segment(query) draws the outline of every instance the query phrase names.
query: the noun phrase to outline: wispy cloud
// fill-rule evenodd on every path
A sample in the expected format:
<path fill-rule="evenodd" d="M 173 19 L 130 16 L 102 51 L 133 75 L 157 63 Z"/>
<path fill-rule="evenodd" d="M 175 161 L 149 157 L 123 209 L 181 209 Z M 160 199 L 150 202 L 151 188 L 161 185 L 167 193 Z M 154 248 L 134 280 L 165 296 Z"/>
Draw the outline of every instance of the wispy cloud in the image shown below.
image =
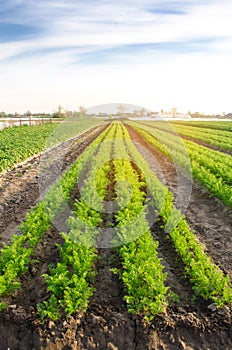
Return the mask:
<path fill-rule="evenodd" d="M 180 62 L 201 58 L 202 62 L 209 60 L 226 55 L 232 55 L 232 31 L 231 27 L 232 3 L 228 0 L 176 0 L 165 1 L 157 0 L 146 0 L 142 1 L 134 0 L 88 0 L 83 1 L 73 0 L 9 0 L 4 2 L 0 0 L 0 71 L 6 77 L 8 72 L 14 72 L 16 78 L 26 77 L 29 70 L 33 82 L 33 74 L 37 79 L 37 72 L 44 73 L 44 79 L 54 78 L 55 74 L 64 76 L 68 72 L 73 72 L 73 76 L 83 77 L 82 72 L 91 74 L 94 78 L 95 70 L 101 68 L 103 82 L 104 74 L 123 66 L 136 73 L 138 66 L 145 71 L 150 67 L 151 75 L 155 70 L 154 64 L 160 67 L 162 62 L 170 65 L 171 59 L 175 61 L 177 72 L 180 68 Z M 200 69 L 206 66 L 202 63 Z M 67 80 L 67 94 L 69 84 Z"/>
<path fill-rule="evenodd" d="M 29 0 L 25 1 L 11 1 L 10 5 L 3 7 L 0 17 L 2 20 L 0 26 L 0 42 L 5 43 L 13 43 L 18 40 L 25 41 L 22 50 L 29 51 L 41 49 L 41 53 L 46 49 L 59 47 L 68 48 L 72 46 L 99 46 L 104 47 L 126 45 L 138 45 L 149 44 L 160 45 L 160 49 L 166 50 L 165 42 L 168 48 L 172 46 L 175 52 L 175 45 L 170 45 L 170 42 L 192 42 L 202 41 L 214 36 L 218 37 L 228 36 L 227 26 L 230 18 L 228 8 L 214 4 L 206 6 L 203 1 L 200 6 L 192 1 L 171 1 L 167 2 L 153 1 L 136 2 L 132 1 L 117 2 L 111 1 L 48 1 L 40 0 L 36 2 Z"/>
<path fill-rule="evenodd" d="M 15 23 L 2 22 L 1 24 L 0 22 L 0 42 L 19 41 L 34 37 L 36 34 L 41 33 L 37 27 L 30 25 L 17 24 Z"/>
<path fill-rule="evenodd" d="M 147 10 L 152 13 L 162 15 L 184 15 L 189 12 L 193 3 L 192 1 L 161 1 L 159 2 L 158 2 L 153 5 L 151 3 L 151 5 L 147 7 Z"/>

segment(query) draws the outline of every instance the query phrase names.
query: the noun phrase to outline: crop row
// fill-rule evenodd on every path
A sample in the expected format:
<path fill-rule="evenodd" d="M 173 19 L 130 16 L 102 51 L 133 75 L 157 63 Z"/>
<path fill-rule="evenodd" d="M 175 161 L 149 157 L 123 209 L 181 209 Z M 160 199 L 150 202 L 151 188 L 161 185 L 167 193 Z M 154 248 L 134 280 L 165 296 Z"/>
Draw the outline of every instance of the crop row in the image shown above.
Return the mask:
<path fill-rule="evenodd" d="M 216 146 L 222 149 L 230 150 L 231 152 L 232 148 L 231 136 L 231 132 L 223 129 L 218 129 L 203 127 L 205 128 L 195 126 L 182 124 L 174 122 L 156 121 L 158 122 L 146 122 L 146 125 L 154 126 L 158 129 L 183 136 L 189 137 L 194 140 L 198 140 L 208 144 Z"/>
<path fill-rule="evenodd" d="M 93 280 L 96 273 L 94 266 L 97 255 L 96 247 L 99 236 L 108 231 L 101 230 L 103 222 L 105 201 L 109 185 L 113 185 L 116 193 L 115 200 L 118 209 L 114 213 L 114 237 L 106 237 L 120 256 L 121 269 L 112 269 L 120 276 L 125 288 L 125 299 L 129 312 L 142 315 L 148 321 L 164 310 L 168 303 L 167 299 L 169 287 L 165 285 L 166 275 L 163 271 L 163 267 L 157 255 L 158 242 L 153 240 L 147 219 L 147 193 L 154 207 L 154 217 L 159 219 L 160 224 L 171 238 L 176 251 L 183 261 L 187 275 L 191 282 L 195 295 L 214 302 L 220 306 L 226 303 L 232 303 L 232 291 L 230 281 L 205 253 L 204 249 L 188 226 L 185 218 L 175 207 L 173 197 L 166 186 L 161 183 L 131 141 L 127 130 L 121 123 L 115 122 L 98 137 L 59 180 L 53 185 L 43 199 L 28 215 L 21 227 L 21 235 L 12 237 L 11 244 L 3 246 L 0 258 L 0 295 L 4 296 L 20 287 L 20 276 L 28 270 L 29 264 L 33 264 L 34 249 L 47 230 L 66 207 L 67 203 L 75 208 L 66 221 L 70 231 L 61 233 L 64 243 L 59 246 L 59 262 L 52 266 L 44 276 L 47 286 L 48 298 L 38 305 L 38 311 L 42 319 L 49 318 L 56 320 L 64 313 L 71 314 L 78 310 L 85 311 L 88 306 L 89 298 L 94 293 Z M 70 202 L 71 191 L 78 186 L 79 193 L 74 205 Z M 108 176 L 112 171 L 113 164 L 113 178 Z M 2 301 L 0 308 L 6 307 Z"/>
<path fill-rule="evenodd" d="M 88 158 L 88 163 L 81 169 L 86 173 L 83 185 L 81 191 L 82 196 L 76 199 L 74 213 L 66 220 L 69 227 L 69 233 L 61 233 L 65 243 L 59 246 L 60 261 L 56 265 L 51 267 L 48 274 L 43 275 L 47 285 L 47 290 L 50 294 L 49 299 L 37 305 L 41 319 L 48 318 L 55 320 L 64 312 L 69 316 L 78 310 L 85 311 L 88 305 L 88 301 L 94 290 L 92 284 L 93 278 L 96 273 L 93 267 L 96 259 L 96 239 L 98 232 L 98 227 L 102 221 L 100 213 L 104 210 L 102 202 L 107 191 L 109 166 L 104 161 L 106 156 L 108 159 L 110 156 L 115 126 L 112 126 L 104 139 L 103 146 L 100 144 L 97 152 Z M 96 179 L 95 175 L 99 168 L 102 164 L 100 173 Z M 91 165 L 89 170 L 89 162 Z M 93 191 L 93 184 L 95 185 Z"/>
<path fill-rule="evenodd" d="M 232 208 L 232 190 L 231 186 L 232 180 L 231 174 L 232 160 L 230 156 L 207 148 L 190 141 L 186 141 L 168 132 L 162 131 L 152 127 L 141 124 L 129 123 L 133 125 L 140 134 L 151 144 L 168 157 L 173 160 L 174 163 L 180 166 L 190 175 L 192 170 L 192 175 L 212 193 L 228 206 Z"/>
<path fill-rule="evenodd" d="M 193 120 L 189 121 L 172 121 L 171 124 L 176 125 L 182 125 L 200 128 L 205 129 L 203 128 L 220 130 L 232 131 L 232 125 L 231 121 L 200 121 Z"/>
<path fill-rule="evenodd" d="M 58 123 L 46 123 L 45 125 L 29 126 L 25 125 L 21 127 L 16 126 L 11 128 L 6 128 L 0 131 L 0 173 L 11 168 L 16 164 L 44 150 L 45 147 L 50 147 L 77 135 L 95 125 L 99 125 L 99 122 L 95 120 L 90 121 L 88 120 L 79 122 L 75 121 L 69 121 L 57 124 Z"/>
<path fill-rule="evenodd" d="M 157 244 L 152 239 L 147 223 L 145 219 L 144 208 L 144 193 L 141 189 L 142 183 L 138 179 L 138 175 L 132 167 L 130 162 L 125 159 L 126 155 L 124 146 L 119 144 L 120 127 L 117 124 L 116 143 L 114 146 L 114 180 L 117 181 L 117 202 L 119 209 L 115 216 L 117 224 L 115 241 L 111 243 L 119 247 L 123 271 L 121 276 L 127 291 L 125 298 L 127 302 L 129 311 L 135 313 L 141 313 L 149 321 L 154 315 L 162 311 L 166 304 L 166 300 L 165 295 L 168 288 L 163 285 L 165 278 L 165 274 L 161 273 L 163 268 L 157 256 L 156 248 Z M 106 194 L 106 190 L 108 183 L 107 176 L 110 170 L 110 164 L 109 160 L 112 153 L 112 143 L 107 142 L 102 145 L 103 152 L 100 150 L 94 161 L 91 165 L 91 170 L 86 178 L 81 198 L 76 202 L 76 217 L 68 220 L 71 230 L 67 237 L 75 242 L 78 240 L 77 246 L 82 246 L 89 247 L 90 251 L 90 257 L 94 257 L 93 247 L 96 239 L 96 227 L 100 224 L 101 218 L 98 211 L 102 211 L 102 201 Z M 66 298 L 66 289 L 70 287 L 71 282 L 71 277 L 67 267 L 67 256 L 63 253 L 64 247 L 62 245 L 62 265 L 60 262 L 56 268 L 51 270 L 50 276 L 46 275 L 45 278 L 49 285 L 48 290 L 53 292 L 49 300 L 38 306 L 42 318 L 48 316 L 56 319 L 59 315 L 58 310 L 62 307 L 68 312 L 87 308 L 87 300 L 93 290 L 88 288 L 86 281 L 80 285 L 81 291 L 77 285 L 72 284 L 73 292 L 73 308 L 70 307 L 71 303 L 70 297 Z M 137 217 L 141 210 L 143 214 L 139 216 L 139 224 L 141 229 L 145 228 L 145 232 L 134 240 L 132 233 L 127 224 Z M 128 191 L 124 183 L 129 181 L 132 188 L 132 198 L 127 202 Z M 82 293 L 81 303 L 77 305 L 75 296 L 77 292 L 78 301 Z M 78 259 L 84 260 L 79 248 L 78 249 Z M 72 266 L 72 273 L 79 276 L 78 272 Z M 89 276 L 89 271 L 81 271 L 84 276 Z M 84 248 L 86 258 L 88 261 L 88 249 Z M 130 243 L 125 244 L 125 239 L 128 239 Z M 58 279 L 58 291 L 56 283 Z M 64 267 L 60 270 L 61 265 Z"/>
<path fill-rule="evenodd" d="M 0 173 L 10 168 L 17 163 L 22 161 L 31 156 L 43 150 L 46 140 L 53 131 L 57 125 L 49 123 L 48 124 L 35 126 L 27 126 L 7 128 L 3 129 L 0 133 Z"/>
<path fill-rule="evenodd" d="M 180 135 L 189 137 L 195 140 L 198 140 L 208 144 L 213 145 L 226 150 L 232 151 L 232 138 L 231 131 L 211 129 L 194 127 L 182 125 L 176 125 L 174 124 L 173 126 L 176 132 Z"/>
<path fill-rule="evenodd" d="M 146 195 L 144 188 L 146 185 L 144 177 L 135 170 L 128 156 L 127 148 L 123 141 L 124 130 L 119 129 L 117 135 L 117 147 L 115 147 L 115 157 L 114 161 L 115 177 L 117 185 L 117 196 L 116 200 L 118 205 L 121 209 L 116 213 L 115 218 L 117 223 L 116 230 L 115 245 L 121 259 L 122 270 L 113 270 L 120 275 L 125 287 L 125 294 L 124 299 L 126 300 L 128 311 L 134 314 L 142 314 L 147 321 L 152 320 L 156 314 L 163 312 L 168 303 L 167 298 L 168 287 L 165 285 L 166 275 L 163 271 L 163 267 L 157 255 L 158 242 L 153 240 L 148 223 L 146 219 L 146 207 L 145 203 Z"/>
<path fill-rule="evenodd" d="M 218 266 L 213 263 L 208 255 L 204 251 L 204 247 L 198 240 L 196 236 L 190 229 L 184 216 L 175 208 L 173 195 L 168 191 L 167 187 L 162 184 L 151 170 L 148 165 L 132 143 L 128 141 L 128 149 L 135 162 L 140 166 L 144 173 L 148 189 L 152 196 L 157 213 L 155 214 L 161 217 L 165 227 L 165 230 L 171 238 L 176 251 L 181 258 L 185 266 L 186 274 L 190 279 L 195 295 L 203 298 L 207 300 L 213 300 L 216 304 L 221 306 L 225 303 L 232 304 L 232 288 L 229 276 L 225 276 Z"/>
<path fill-rule="evenodd" d="M 107 128 L 70 167 L 66 173 L 51 187 L 41 202 L 27 214 L 26 219 L 20 226 L 21 235 L 13 235 L 11 238 L 10 244 L 4 244 L 1 251 L 0 262 L 0 295 L 4 295 L 13 291 L 20 287 L 19 277 L 28 270 L 29 264 L 33 264 L 33 256 L 35 247 L 40 241 L 42 237 L 49 228 L 54 220 L 59 216 L 63 207 L 66 207 L 70 198 L 70 194 L 76 183 L 79 175 L 84 167 L 88 164 L 89 159 L 94 155 L 98 146 L 109 132 Z M 4 308 L 6 305 L 1 302 L 0 308 Z"/>

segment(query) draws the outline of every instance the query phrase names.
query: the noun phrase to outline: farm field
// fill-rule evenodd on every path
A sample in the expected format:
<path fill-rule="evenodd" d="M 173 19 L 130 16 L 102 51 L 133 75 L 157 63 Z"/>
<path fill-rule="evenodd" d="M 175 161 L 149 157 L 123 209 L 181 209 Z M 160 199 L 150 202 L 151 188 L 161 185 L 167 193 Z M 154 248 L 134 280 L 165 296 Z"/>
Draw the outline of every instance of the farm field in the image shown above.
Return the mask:
<path fill-rule="evenodd" d="M 73 137 L 88 129 L 92 126 L 100 124 L 97 120 L 76 121 L 74 122 L 70 119 L 65 122 L 61 123 L 60 122 L 58 128 L 57 125 L 49 122 L 44 125 L 40 125 L 28 127 L 28 125 L 24 125 L 21 127 L 10 127 L 0 130 L 0 174 L 6 170 L 10 169 L 16 164 L 42 151 L 47 148 L 50 148 L 56 144 L 63 142 Z"/>
<path fill-rule="evenodd" d="M 40 127 L 36 148 L 30 153 L 32 146 L 29 135 L 30 127 L 25 127 L 24 133 L 29 141 L 22 158 L 15 157 L 11 164 L 1 162 L 7 150 L 2 148 L 0 160 L 2 167 L 0 178 L 0 236 L 1 240 L 0 265 L 0 349 L 66 350 L 111 349 L 127 350 L 176 349 L 232 349 L 231 307 L 232 303 L 232 170 L 231 140 L 232 130 L 230 122 L 189 124 L 185 123 L 139 122 L 126 121 L 106 122 L 87 121 L 77 127 L 46 125 Z M 8 129 L 0 140 L 11 151 L 14 136 Z M 13 127 L 15 135 L 20 130 Z M 47 134 L 47 143 L 43 142 Z M 48 148 L 43 152 L 46 143 Z"/>
<path fill-rule="evenodd" d="M 169 126 L 169 132 L 171 127 L 174 132 L 178 133 L 182 137 L 186 139 L 192 140 L 200 144 L 205 145 L 214 149 L 219 149 L 224 152 L 228 151 L 227 153 L 231 154 L 232 149 L 231 144 L 232 144 L 231 135 L 230 122 L 225 123 L 221 122 L 217 122 L 218 126 L 218 129 L 216 129 L 215 124 L 210 123 L 206 124 L 200 124 L 202 123 L 197 124 L 193 122 L 193 124 L 187 124 L 183 123 L 183 124 L 175 122 L 171 122 Z M 165 123 L 156 123 L 157 127 L 166 129 Z"/>

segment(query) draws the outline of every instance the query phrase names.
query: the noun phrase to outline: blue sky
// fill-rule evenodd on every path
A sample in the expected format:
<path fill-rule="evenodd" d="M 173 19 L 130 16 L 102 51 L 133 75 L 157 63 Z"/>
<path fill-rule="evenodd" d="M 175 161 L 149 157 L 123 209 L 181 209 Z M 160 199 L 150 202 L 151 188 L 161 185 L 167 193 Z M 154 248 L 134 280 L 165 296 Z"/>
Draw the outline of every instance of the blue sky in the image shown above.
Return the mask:
<path fill-rule="evenodd" d="M 133 104 L 156 111 L 162 109 L 169 110 L 174 106 L 180 111 L 199 111 L 207 113 L 232 112 L 230 92 L 232 49 L 232 2 L 228 0 L 193 0 L 171 1 L 147 0 L 139 1 L 89 0 L 85 1 L 65 0 L 12 0 L 0 1 L 0 77 L 1 81 L 0 98 L 0 109 L 8 112 L 41 111 L 53 111 L 59 105 L 72 110 L 81 105 L 88 107 L 109 103 L 126 103 Z"/>

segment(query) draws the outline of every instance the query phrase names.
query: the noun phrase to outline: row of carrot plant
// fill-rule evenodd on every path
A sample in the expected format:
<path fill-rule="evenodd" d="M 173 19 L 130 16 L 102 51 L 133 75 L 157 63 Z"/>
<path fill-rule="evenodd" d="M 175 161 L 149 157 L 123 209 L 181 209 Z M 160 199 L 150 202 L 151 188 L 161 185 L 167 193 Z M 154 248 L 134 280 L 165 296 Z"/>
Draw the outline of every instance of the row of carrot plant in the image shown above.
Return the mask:
<path fill-rule="evenodd" d="M 144 192 L 140 190 L 143 185 L 138 179 L 138 175 L 132 167 L 130 161 L 126 160 L 125 146 L 119 145 L 120 125 L 117 123 L 116 144 L 114 148 L 114 179 L 117 183 L 117 202 L 119 209 L 115 216 L 117 222 L 116 235 L 112 244 L 116 245 L 122 260 L 122 272 L 121 276 L 127 292 L 125 298 L 130 312 L 143 315 L 147 320 L 151 320 L 155 315 L 163 310 L 167 303 L 165 296 L 169 287 L 164 287 L 165 274 L 162 273 L 163 268 L 157 256 L 156 250 L 158 243 L 153 241 L 145 218 L 144 205 Z M 91 166 L 91 170 L 85 180 L 83 196 L 76 202 L 76 217 L 68 220 L 71 230 L 67 237 L 77 243 L 74 249 L 81 246 L 90 247 L 84 249 L 88 262 L 88 251 L 90 248 L 90 256 L 94 259 L 94 251 L 92 247 L 96 238 L 96 227 L 100 224 L 101 218 L 98 212 L 102 210 L 101 204 L 106 194 L 108 182 L 107 176 L 109 171 L 111 148 L 110 143 L 105 143 L 103 147 L 104 151 L 97 156 Z M 55 319 L 59 317 L 59 310 L 62 306 L 67 313 L 85 309 L 88 303 L 88 298 L 93 290 L 88 288 L 86 282 L 80 284 L 80 288 L 72 284 L 66 257 L 52 270 L 50 275 L 45 275 L 49 290 L 54 291 L 49 300 L 37 306 L 42 317 L 51 317 Z M 137 214 L 140 214 L 134 227 L 138 228 L 138 223 L 140 228 L 137 239 L 132 234 L 130 221 L 137 218 Z M 132 197 L 127 202 L 128 192 L 125 183 L 129 181 L 132 191 Z M 72 295 L 73 304 L 66 291 L 72 285 L 73 291 Z M 88 276 L 87 272 L 80 268 L 82 275 Z M 79 276 L 78 272 L 72 267 L 72 273 Z M 78 248 L 78 258 L 84 259 Z M 63 258 L 64 246 L 60 247 Z M 64 270 L 59 270 L 62 265 Z M 119 272 L 115 268 L 113 272 Z M 75 303 L 77 299 L 79 304 Z M 95 183 L 94 188 L 91 186 Z"/>
<path fill-rule="evenodd" d="M 225 303 L 232 304 L 232 288 L 229 276 L 225 276 L 219 267 L 213 263 L 208 255 L 204 251 L 204 246 L 199 241 L 188 225 L 186 220 L 179 210 L 176 209 L 174 205 L 174 199 L 172 193 L 161 183 L 150 169 L 148 165 L 132 143 L 128 141 L 128 149 L 135 162 L 140 166 L 144 173 L 147 185 L 156 206 L 158 213 L 165 225 L 165 230 L 171 238 L 177 253 L 179 254 L 185 266 L 186 275 L 190 278 L 195 295 L 203 298 L 207 300 L 213 300 L 219 307 Z"/>
<path fill-rule="evenodd" d="M 232 131 L 232 125 L 231 121 L 217 121 L 199 121 L 195 120 L 187 121 L 181 120 L 183 121 L 171 121 L 171 124 L 176 125 L 183 125 L 187 126 L 203 128 L 221 130 Z"/>
<path fill-rule="evenodd" d="M 147 219 L 147 191 L 154 206 L 154 216 L 161 219 L 160 223 L 171 238 L 176 251 L 183 261 L 187 275 L 191 282 L 195 295 L 214 302 L 219 306 L 225 303 L 232 303 L 232 290 L 230 280 L 211 260 L 188 225 L 183 215 L 175 208 L 173 196 L 165 185 L 161 183 L 131 141 L 127 129 L 120 123 L 114 121 L 88 148 L 59 180 L 51 188 L 40 203 L 28 215 L 21 227 L 21 235 L 12 237 L 11 244 L 3 246 L 0 258 L 0 293 L 2 297 L 20 287 L 20 276 L 28 270 L 28 265 L 33 263 L 34 248 L 70 199 L 70 193 L 78 183 L 78 179 L 83 178 L 83 183 L 80 189 L 80 196 L 76 199 L 74 212 L 68 219 L 69 233 L 61 233 L 65 243 L 59 246 L 59 262 L 51 267 L 44 277 L 47 285 L 48 299 L 38 305 L 38 311 L 42 319 L 49 318 L 56 320 L 64 313 L 71 314 L 78 310 L 85 311 L 88 306 L 89 298 L 94 293 L 93 280 L 95 273 L 94 263 L 97 258 L 96 242 L 101 231 L 101 226 L 104 214 L 104 202 L 110 181 L 114 182 L 116 196 L 117 210 L 114 214 L 114 234 L 111 244 L 120 256 L 121 268 L 112 270 L 120 276 L 125 288 L 125 299 L 129 312 L 142 315 L 147 321 L 151 321 L 155 315 L 161 313 L 168 304 L 168 287 L 165 282 L 166 278 L 161 261 L 157 254 L 158 242 L 153 240 Z M 113 163 L 114 179 L 108 177 Z M 7 306 L 2 302 L 0 306 L 2 309 Z"/>
<path fill-rule="evenodd" d="M 168 132 L 160 130 L 150 126 L 139 123 L 132 123 L 128 123 L 133 126 L 146 140 L 161 152 L 171 159 L 172 159 L 175 164 L 180 166 L 188 173 L 192 173 L 195 178 L 209 190 L 212 194 L 216 196 L 224 203 L 228 206 L 232 208 L 232 191 L 231 182 L 232 178 L 231 176 L 232 160 L 229 155 L 201 146 L 191 141 L 183 140 L 179 137 Z"/>
<path fill-rule="evenodd" d="M 27 126 L 7 128 L 3 129 L 0 133 L 0 173 L 10 168 L 16 164 L 37 153 L 43 150 L 46 140 L 55 129 L 56 125 L 51 123 L 47 123 L 49 124 L 34 126 Z"/>
<path fill-rule="evenodd" d="M 116 200 L 120 209 L 115 215 L 117 224 L 116 229 L 116 236 L 114 239 L 114 243 L 121 259 L 122 270 L 116 268 L 114 272 L 118 273 L 125 287 L 125 294 L 124 298 L 127 304 L 128 311 L 134 314 L 141 314 L 147 321 L 151 321 L 156 315 L 164 311 L 168 304 L 167 297 L 168 288 L 165 284 L 167 274 L 163 272 L 163 266 L 160 259 L 157 254 L 158 242 L 153 240 L 148 223 L 146 219 L 146 193 L 144 190 L 146 183 L 143 174 L 139 174 L 134 168 L 123 140 L 123 131 L 120 127 L 116 136 L 117 143 L 115 149 L 114 158 L 115 179 L 117 184 L 117 196 Z"/>
<path fill-rule="evenodd" d="M 193 139 L 194 140 L 198 140 L 211 145 L 216 146 L 220 148 L 225 150 L 232 151 L 232 144 L 231 131 L 222 130 L 210 129 L 204 128 L 204 130 L 201 128 L 186 126 L 179 126 L 174 125 L 175 130 L 177 131 L 179 135 L 183 136 L 187 136 Z"/>
<path fill-rule="evenodd" d="M 13 291 L 20 287 L 20 282 L 19 277 L 28 270 L 29 264 L 33 264 L 34 249 L 48 229 L 50 228 L 53 221 L 59 215 L 62 208 L 66 206 L 70 198 L 70 194 L 76 183 L 79 175 L 84 167 L 88 164 L 89 159 L 96 153 L 96 149 L 108 133 L 108 129 L 106 129 L 70 167 L 66 173 L 50 188 L 42 201 L 28 213 L 25 220 L 20 226 L 21 234 L 12 236 L 9 244 L 3 244 L 0 257 L 0 296 L 4 295 Z M 5 302 L 0 303 L 0 308 L 6 307 Z"/>
<path fill-rule="evenodd" d="M 219 148 L 227 150 L 232 151 L 232 138 L 231 131 L 221 130 L 206 128 L 194 127 L 177 124 L 173 124 L 174 129 L 178 134 L 182 136 L 186 136 L 191 138 L 194 140 L 198 140 L 211 145 L 219 147 Z"/>
<path fill-rule="evenodd" d="M 104 139 L 103 146 L 100 144 L 97 152 L 92 155 L 92 157 L 88 156 L 88 166 L 81 169 L 86 173 L 81 192 L 82 196 L 76 199 L 75 204 L 74 214 L 69 217 L 67 221 L 69 228 L 69 233 L 61 233 L 65 243 L 59 246 L 60 261 L 49 269 L 49 273 L 43 275 L 47 285 L 47 290 L 50 294 L 48 299 L 37 305 L 38 311 L 42 320 L 45 318 L 56 320 L 64 313 L 70 315 L 78 310 L 85 311 L 88 305 L 88 301 L 94 290 L 92 284 L 94 276 L 96 272 L 93 266 L 97 256 L 95 247 L 98 230 L 97 228 L 102 221 L 101 213 L 103 209 L 102 201 L 106 193 L 108 182 L 108 174 L 109 168 L 107 163 L 105 163 L 105 158 L 109 158 L 110 156 L 115 126 L 112 126 Z M 95 176 L 100 164 L 101 166 L 101 173 L 96 180 Z M 93 184 L 95 185 L 93 190 Z"/>
<path fill-rule="evenodd" d="M 77 135 L 94 126 L 100 124 L 100 122 L 96 120 L 88 120 L 76 121 L 65 121 L 62 123 L 47 123 L 43 125 L 30 126 L 26 125 L 19 127 L 18 126 L 6 128 L 0 131 L 0 173 L 11 168 L 16 164 L 23 161 L 32 156 L 44 150 Z"/>
<path fill-rule="evenodd" d="M 231 135 L 231 131 L 220 129 L 213 128 L 201 127 L 190 125 L 183 124 L 174 122 L 162 121 L 157 121 L 155 122 L 146 122 L 146 125 L 154 126 L 158 129 L 172 133 L 177 134 L 184 137 L 188 137 L 191 139 L 201 141 L 206 144 L 213 145 L 223 149 L 231 151 L 232 150 Z"/>

